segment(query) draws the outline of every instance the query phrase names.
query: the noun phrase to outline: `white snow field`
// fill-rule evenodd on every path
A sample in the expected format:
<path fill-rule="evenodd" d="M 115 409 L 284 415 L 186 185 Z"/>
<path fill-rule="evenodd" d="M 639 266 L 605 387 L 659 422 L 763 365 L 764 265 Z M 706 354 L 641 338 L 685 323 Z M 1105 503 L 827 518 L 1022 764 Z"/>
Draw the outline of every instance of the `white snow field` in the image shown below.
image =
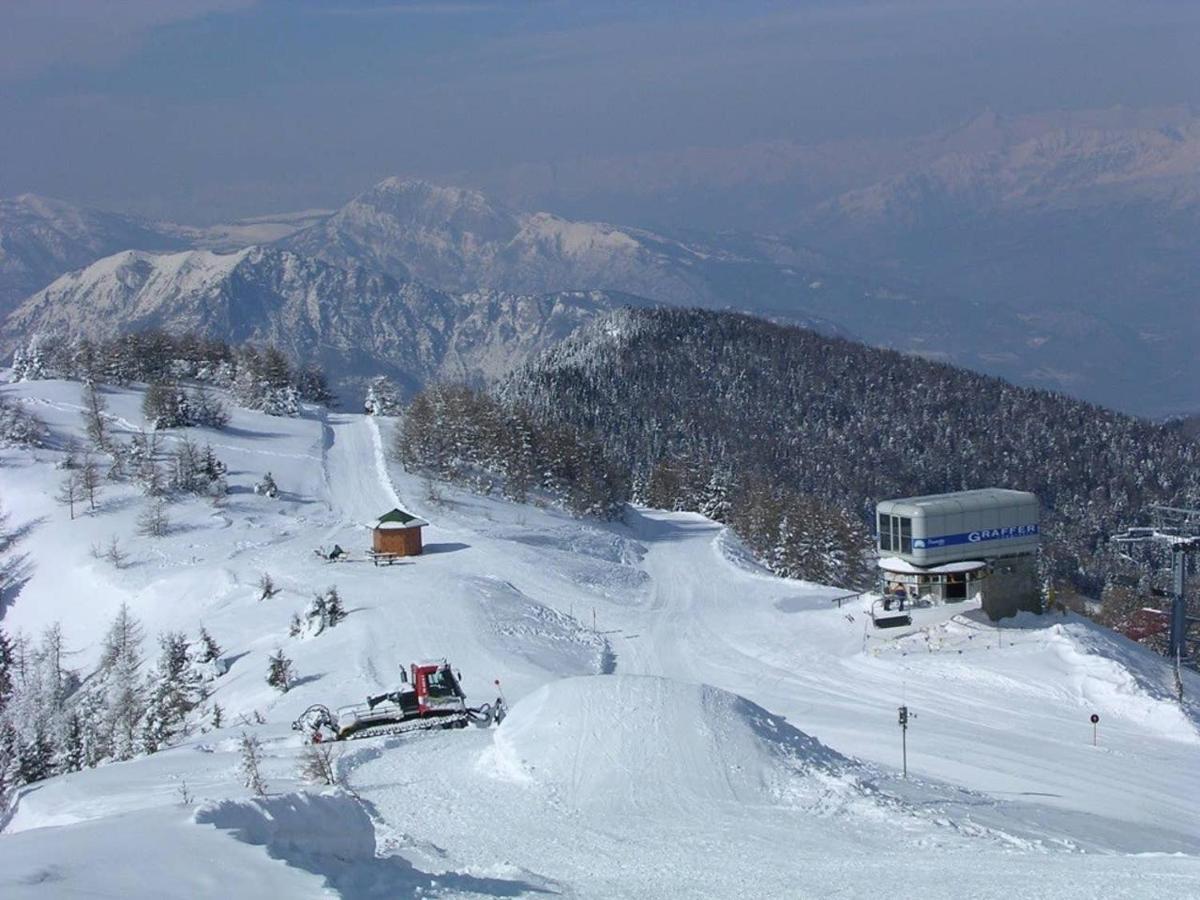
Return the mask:
<path fill-rule="evenodd" d="M 72 666 L 85 674 L 96 664 L 101 636 L 122 601 L 142 620 L 149 641 L 163 629 L 210 630 L 232 665 L 213 685 L 229 727 L 193 732 L 169 751 L 37 783 L 21 790 L 0 832 L 0 897 L 537 897 L 996 897 L 1200 897 L 1200 706 L 1175 703 L 1170 669 L 1146 650 L 1074 616 L 1027 616 L 997 628 L 971 612 L 894 639 L 875 636 L 860 604 L 836 608 L 837 588 L 777 579 L 754 566 L 722 527 L 697 515 L 631 508 L 623 523 L 603 523 L 426 483 L 384 460 L 393 421 L 307 408 L 299 420 L 236 411 L 225 431 L 190 430 L 228 464 L 231 492 L 221 509 L 199 498 L 171 504 L 169 536 L 138 537 L 133 523 L 143 502 L 132 485 L 106 487 L 100 509 L 72 520 L 55 500 L 60 450 L 0 450 L 0 497 L 18 534 L 18 581 L 4 590 L 4 630 L 33 636 L 61 621 Z M 301 739 L 288 725 L 309 703 L 347 704 L 391 686 L 409 661 L 445 656 L 460 670 L 473 704 L 494 700 L 498 678 L 513 710 L 502 726 L 353 741 L 337 745 L 343 789 L 312 789 L 296 776 Z M 425 556 L 377 568 L 365 560 L 369 522 L 398 503 L 427 520 Z M 81 435 L 79 384 L 37 381 L 0 387 L 49 423 L 56 446 Z M 289 617 L 334 583 L 351 615 L 337 627 L 306 639 L 288 637 Z M 237 740 L 244 730 L 263 739 L 269 797 L 256 800 L 239 782 Z M 142 425 L 138 390 L 105 389 L 115 426 L 127 430 Z M 300 683 L 282 695 L 264 683 L 268 656 L 281 646 L 294 661 Z M 89 553 L 116 534 L 130 551 L 130 565 L 120 571 Z M 904 702 L 916 716 L 908 733 L 909 779 L 902 779 L 897 708 Z M 311 551 L 336 542 L 351 553 L 348 563 L 325 563 Z M 250 490 L 268 469 L 283 493 L 273 501 Z M 255 583 L 264 571 L 284 590 L 260 602 Z M 1092 746 L 1091 713 L 1100 714 L 1099 746 Z M 1200 697 L 1200 678 L 1187 675 L 1186 694 Z"/>

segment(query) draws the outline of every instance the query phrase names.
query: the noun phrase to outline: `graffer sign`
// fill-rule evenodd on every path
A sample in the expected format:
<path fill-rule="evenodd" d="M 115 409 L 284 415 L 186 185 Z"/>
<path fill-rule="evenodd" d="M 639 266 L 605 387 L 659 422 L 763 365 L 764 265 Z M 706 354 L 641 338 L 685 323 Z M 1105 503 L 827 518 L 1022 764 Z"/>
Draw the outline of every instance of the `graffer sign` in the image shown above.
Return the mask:
<path fill-rule="evenodd" d="M 912 539 L 913 549 L 931 549 L 963 544 L 973 544 L 991 541 L 1033 536 L 1039 534 L 1039 524 L 1031 524 L 990 529 L 983 529 L 957 534 Z"/>

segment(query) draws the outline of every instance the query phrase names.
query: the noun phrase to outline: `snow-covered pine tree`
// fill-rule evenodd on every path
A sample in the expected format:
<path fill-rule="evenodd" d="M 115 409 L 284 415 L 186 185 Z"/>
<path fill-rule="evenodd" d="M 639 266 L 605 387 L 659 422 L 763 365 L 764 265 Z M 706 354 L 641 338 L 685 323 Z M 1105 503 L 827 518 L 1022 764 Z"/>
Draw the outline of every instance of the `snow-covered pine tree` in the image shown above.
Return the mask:
<path fill-rule="evenodd" d="M 369 415 L 380 416 L 394 416 L 399 414 L 403 406 L 399 389 L 388 377 L 380 375 L 376 377 L 369 383 L 364 404 L 364 412 Z"/>
<path fill-rule="evenodd" d="M 32 721 L 18 740 L 16 765 L 20 784 L 28 784 L 42 780 L 55 774 L 55 748 L 48 731 L 46 719 L 37 718 Z"/>
<path fill-rule="evenodd" d="M 731 509 L 730 498 L 732 490 L 732 473 L 725 467 L 714 467 L 701 497 L 699 510 L 702 514 L 715 521 L 722 522 L 727 521 Z"/>
<path fill-rule="evenodd" d="M 63 724 L 56 762 L 57 770 L 64 772 L 73 772 L 82 770 L 86 764 L 85 738 L 83 721 L 79 713 L 73 710 L 67 713 Z"/>
<path fill-rule="evenodd" d="M 325 594 L 317 593 L 313 598 L 306 609 L 304 616 L 302 632 L 306 637 L 312 637 L 320 634 L 330 625 L 327 598 Z"/>
<path fill-rule="evenodd" d="M 19 348 L 14 354 L 12 370 L 15 381 L 32 381 L 47 378 L 45 356 L 43 350 L 43 340 L 41 336 L 34 334 L 29 340 L 24 348 Z"/>
<path fill-rule="evenodd" d="M 225 427 L 229 420 L 229 414 L 224 404 L 211 392 L 197 388 L 189 396 L 189 404 L 192 414 L 193 425 L 201 426 L 219 429 Z"/>
<path fill-rule="evenodd" d="M 143 397 L 142 410 L 145 419 L 153 429 L 166 429 L 184 427 L 194 424 L 194 418 L 189 397 L 179 385 L 173 382 L 152 382 L 147 388 Z"/>
<path fill-rule="evenodd" d="M 305 401 L 329 405 L 335 398 L 329 388 L 326 376 L 320 367 L 313 364 L 308 364 L 301 368 L 295 375 L 293 383 L 300 399 Z"/>
<path fill-rule="evenodd" d="M 218 644 L 205 627 L 201 625 L 195 653 L 196 661 L 203 664 L 211 663 L 221 657 L 222 651 Z"/>
<path fill-rule="evenodd" d="M 267 683 L 282 693 L 287 693 L 294 681 L 293 662 L 285 656 L 282 649 L 278 649 L 274 655 L 270 657 L 267 678 Z"/>
<path fill-rule="evenodd" d="M 46 432 L 46 425 L 22 406 L 6 397 L 0 395 L 0 446 L 41 446 Z"/>
<path fill-rule="evenodd" d="M 336 586 L 330 586 L 325 593 L 325 605 L 326 617 L 329 627 L 334 627 L 348 616 L 343 604 Z"/>
<path fill-rule="evenodd" d="M 14 692 L 16 671 L 14 642 L 3 629 L 0 629 L 0 714 L 1 716 Z"/>
<path fill-rule="evenodd" d="M 197 674 L 191 667 L 186 636 L 177 632 L 167 632 L 159 637 L 160 653 L 156 666 L 149 676 L 147 686 L 148 701 L 142 729 L 142 749 L 146 752 L 155 752 L 183 730 L 187 714 L 199 703 L 203 696 L 203 689 Z"/>
<path fill-rule="evenodd" d="M 129 610 L 127 604 L 122 604 L 104 640 L 98 680 L 103 687 L 103 717 L 104 737 L 114 759 L 129 759 L 137 750 L 138 727 L 145 710 L 145 699 L 140 677 L 142 633 L 141 625 Z"/>
<path fill-rule="evenodd" d="M 268 386 L 262 392 L 259 409 L 266 414 L 281 417 L 298 417 L 300 412 L 300 398 L 297 389 L 292 385 L 288 384 L 280 387 Z"/>

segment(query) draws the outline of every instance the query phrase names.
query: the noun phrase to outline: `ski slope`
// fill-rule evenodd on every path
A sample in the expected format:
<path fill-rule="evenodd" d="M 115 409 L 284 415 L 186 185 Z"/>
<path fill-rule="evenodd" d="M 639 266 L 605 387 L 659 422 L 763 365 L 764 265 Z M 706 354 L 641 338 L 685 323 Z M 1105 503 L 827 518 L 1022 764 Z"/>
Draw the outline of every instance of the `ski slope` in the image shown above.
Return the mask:
<path fill-rule="evenodd" d="M 95 665 L 100 637 L 121 602 L 127 602 L 148 631 L 209 628 L 233 664 L 213 693 L 230 727 L 194 732 L 178 746 L 151 756 L 56 778 L 23 789 L 0 831 L 0 895 L 7 897 L 118 896 L 344 896 L 803 897 L 1083 897 L 1200 896 L 1200 711 L 1172 702 L 1169 670 L 1146 651 L 1077 617 L 1026 617 L 995 626 L 969 614 L 894 640 L 874 636 L 863 608 L 831 604 L 839 589 L 774 578 L 755 566 L 720 526 L 698 515 L 632 508 L 621 523 L 600 523 L 428 483 L 386 460 L 391 421 L 310 409 L 298 420 L 277 419 L 238 410 L 224 431 L 191 430 L 228 464 L 231 493 L 221 508 L 193 499 L 171 505 L 172 533 L 158 540 L 133 534 L 140 499 L 130 486 L 107 487 L 99 510 L 72 521 L 54 501 L 59 450 L 0 450 L 0 496 L 20 536 L 21 579 L 4 593 L 3 628 L 34 636 L 57 620 L 81 673 Z M 501 727 L 352 742 L 338 748 L 345 790 L 322 793 L 296 780 L 299 739 L 287 726 L 309 703 L 346 704 L 395 684 L 400 666 L 443 655 L 459 668 L 472 703 L 491 701 L 498 678 L 513 711 Z M 365 560 L 370 521 L 397 503 L 428 520 L 425 556 L 378 569 Z M 44 418 L 58 447 L 80 433 L 78 384 L 40 381 L 0 387 Z M 287 636 L 288 618 L 333 583 L 351 614 L 337 627 L 307 640 Z M 264 739 L 269 798 L 253 800 L 238 781 L 236 741 L 244 729 Z M 294 661 L 300 682 L 284 696 L 265 685 L 266 658 L 280 646 Z M 106 394 L 118 430 L 141 425 L 139 391 L 111 389 Z M 120 572 L 88 552 L 117 533 L 132 562 Z M 898 705 L 917 714 L 908 733 L 909 779 L 901 779 Z M 249 489 L 269 469 L 283 493 L 272 501 Z M 350 562 L 326 563 L 311 551 L 337 543 L 350 551 Z M 260 602 L 255 582 L 270 572 L 282 593 Z M 1092 712 L 1100 714 L 1099 746 L 1092 746 Z M 1188 695 L 1200 696 L 1200 679 L 1188 676 Z"/>

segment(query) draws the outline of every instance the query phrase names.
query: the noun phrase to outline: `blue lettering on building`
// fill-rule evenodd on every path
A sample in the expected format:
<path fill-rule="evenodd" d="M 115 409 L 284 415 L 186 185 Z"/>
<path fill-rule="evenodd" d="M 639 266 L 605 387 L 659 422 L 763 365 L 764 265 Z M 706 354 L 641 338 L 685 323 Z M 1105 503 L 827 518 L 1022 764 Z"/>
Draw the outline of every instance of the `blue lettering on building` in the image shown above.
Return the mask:
<path fill-rule="evenodd" d="M 980 543 L 989 541 L 1028 537 L 1039 534 L 1039 523 L 980 530 L 957 534 L 913 539 L 912 544 L 914 550 L 938 548 L 955 545 Z"/>

